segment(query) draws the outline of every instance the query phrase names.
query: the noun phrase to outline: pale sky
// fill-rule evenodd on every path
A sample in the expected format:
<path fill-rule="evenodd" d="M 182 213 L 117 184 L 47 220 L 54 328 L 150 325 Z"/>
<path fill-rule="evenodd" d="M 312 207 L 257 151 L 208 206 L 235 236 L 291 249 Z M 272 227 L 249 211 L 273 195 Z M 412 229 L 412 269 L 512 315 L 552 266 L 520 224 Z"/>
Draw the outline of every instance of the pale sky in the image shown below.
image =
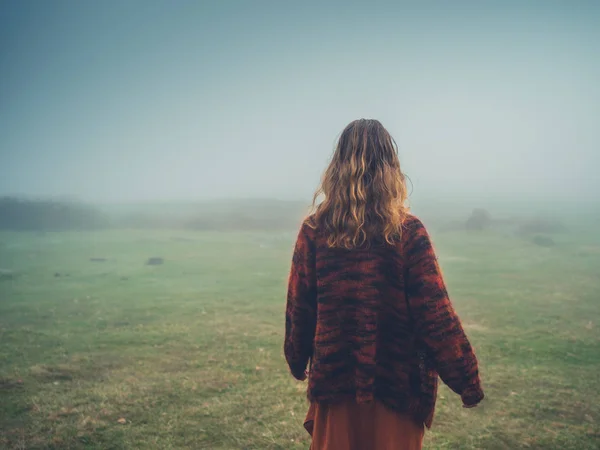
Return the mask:
<path fill-rule="evenodd" d="M 413 182 L 415 195 L 440 197 L 454 195 L 596 197 L 600 194 L 600 1 L 428 1 L 296 2 L 274 1 L 86 1 L 0 0 L 0 195 L 71 196 L 92 201 L 187 200 L 220 197 L 266 197 L 309 200 L 331 154 L 336 137 L 350 120 L 362 117 L 380 119 L 399 143 L 401 163 Z"/>

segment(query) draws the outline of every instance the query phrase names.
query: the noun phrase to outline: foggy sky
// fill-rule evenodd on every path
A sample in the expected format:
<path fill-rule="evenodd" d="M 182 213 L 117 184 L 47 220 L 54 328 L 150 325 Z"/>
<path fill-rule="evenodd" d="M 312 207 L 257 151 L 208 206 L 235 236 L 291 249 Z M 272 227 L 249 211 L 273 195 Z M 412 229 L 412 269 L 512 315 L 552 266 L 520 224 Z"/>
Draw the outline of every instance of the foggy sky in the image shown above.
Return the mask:
<path fill-rule="evenodd" d="M 600 1 L 380 2 L 185 1 L 13 1 L 0 1 L 0 194 L 71 196 L 93 201 L 180 200 L 234 196 L 309 199 L 331 154 L 336 137 L 350 120 L 362 117 L 380 119 L 399 143 L 401 163 L 413 182 L 413 192 L 422 195 L 549 195 L 567 199 L 576 196 L 596 197 L 600 192 Z"/>

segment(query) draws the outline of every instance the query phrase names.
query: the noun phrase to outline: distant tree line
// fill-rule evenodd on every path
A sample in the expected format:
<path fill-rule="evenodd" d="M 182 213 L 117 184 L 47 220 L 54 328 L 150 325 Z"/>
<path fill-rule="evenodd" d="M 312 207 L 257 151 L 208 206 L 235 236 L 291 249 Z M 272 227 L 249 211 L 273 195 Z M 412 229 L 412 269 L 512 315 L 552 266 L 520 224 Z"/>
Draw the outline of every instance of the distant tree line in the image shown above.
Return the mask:
<path fill-rule="evenodd" d="M 225 201 L 196 205 L 186 205 L 176 213 L 161 205 L 149 208 L 132 208 L 128 211 L 117 213 L 111 210 L 73 201 L 24 199 L 12 197 L 2 197 L 0 201 L 0 229 L 19 231 L 49 231 L 94 230 L 110 228 L 131 229 L 179 229 L 220 231 L 289 230 L 297 228 L 306 210 L 306 206 L 295 202 L 274 201 L 270 200 Z"/>
<path fill-rule="evenodd" d="M 52 200 L 36 200 L 11 197 L 1 197 L 0 202 L 0 229 L 21 231 L 56 231 L 101 229 L 110 226 L 110 220 L 108 216 L 99 210 L 91 206 L 75 202 Z"/>

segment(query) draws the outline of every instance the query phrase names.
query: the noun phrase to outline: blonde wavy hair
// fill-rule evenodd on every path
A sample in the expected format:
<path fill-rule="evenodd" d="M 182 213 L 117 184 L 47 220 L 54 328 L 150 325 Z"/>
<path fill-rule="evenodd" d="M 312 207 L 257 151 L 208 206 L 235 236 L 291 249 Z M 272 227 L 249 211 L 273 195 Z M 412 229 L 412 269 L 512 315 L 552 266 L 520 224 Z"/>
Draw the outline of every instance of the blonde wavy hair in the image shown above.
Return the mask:
<path fill-rule="evenodd" d="M 408 213 L 405 177 L 401 170 L 396 143 L 388 132 L 378 120 L 359 119 L 352 122 L 344 129 L 338 141 L 331 161 L 324 173 L 319 187 L 314 195 L 311 214 L 307 221 L 310 227 L 322 229 L 327 236 L 328 246 L 350 249 L 371 245 L 374 241 L 395 243 L 401 234 L 402 224 Z M 325 199 L 317 205 L 317 199 L 323 195 Z"/>

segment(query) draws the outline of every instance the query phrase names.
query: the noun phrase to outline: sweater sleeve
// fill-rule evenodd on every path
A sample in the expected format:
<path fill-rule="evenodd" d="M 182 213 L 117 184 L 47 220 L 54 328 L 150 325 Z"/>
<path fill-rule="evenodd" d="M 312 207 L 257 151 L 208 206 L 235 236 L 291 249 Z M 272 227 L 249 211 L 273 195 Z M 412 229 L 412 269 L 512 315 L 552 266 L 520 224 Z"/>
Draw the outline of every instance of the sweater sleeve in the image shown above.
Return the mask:
<path fill-rule="evenodd" d="M 418 336 L 426 346 L 441 378 L 452 390 L 461 396 L 464 406 L 474 406 L 480 402 L 484 396 L 480 381 L 477 359 L 450 300 L 430 237 L 420 220 L 413 218 L 412 223 L 406 231 L 407 235 L 405 252 L 407 265 L 406 292 Z"/>
<path fill-rule="evenodd" d="M 298 381 L 306 378 L 305 372 L 309 360 L 312 355 L 314 337 L 316 325 L 316 274 L 315 247 L 308 234 L 310 231 L 305 223 L 300 230 L 293 252 L 292 263 L 288 281 L 284 351 L 286 359 L 292 374 Z"/>

